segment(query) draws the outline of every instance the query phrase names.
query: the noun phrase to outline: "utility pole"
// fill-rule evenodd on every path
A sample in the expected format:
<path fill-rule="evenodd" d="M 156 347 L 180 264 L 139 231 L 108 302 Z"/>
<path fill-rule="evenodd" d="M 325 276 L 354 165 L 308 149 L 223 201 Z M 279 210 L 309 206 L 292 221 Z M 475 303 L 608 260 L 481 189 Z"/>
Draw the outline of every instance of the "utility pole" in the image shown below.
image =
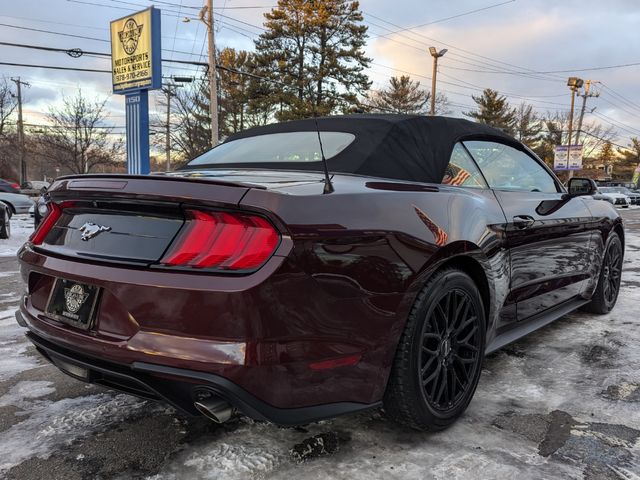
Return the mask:
<path fill-rule="evenodd" d="M 581 134 L 581 130 L 586 107 L 587 98 L 595 97 L 599 97 L 599 92 L 590 92 L 590 88 L 593 83 L 598 83 L 588 79 L 585 83 L 584 92 L 583 94 L 578 94 L 583 100 L 577 128 L 576 137 L 575 143 L 579 145 L 579 139 Z"/>
<path fill-rule="evenodd" d="M 438 58 L 442 57 L 447 51 L 447 49 L 443 49 L 439 51 L 434 47 L 429 47 L 429 51 L 433 59 L 432 84 L 431 92 L 430 113 L 431 117 L 435 115 L 436 83 L 437 69 Z"/>
<path fill-rule="evenodd" d="M 216 57 L 213 7 L 213 0 L 207 0 L 207 5 L 204 6 L 200 12 L 200 18 L 206 26 L 208 31 L 208 54 L 209 66 L 208 71 L 210 94 L 210 105 L 211 129 L 211 139 L 212 147 L 215 147 L 219 142 L 218 112 L 217 95 Z"/>
<path fill-rule="evenodd" d="M 171 99 L 172 95 L 175 96 L 175 90 L 178 86 L 174 84 L 166 83 L 163 85 L 162 92 L 165 93 L 167 105 L 166 116 L 165 146 L 166 152 L 166 171 L 169 172 L 171 168 L 171 144 L 170 129 L 171 107 Z"/>
<path fill-rule="evenodd" d="M 572 139 L 573 121 L 575 102 L 575 97 L 578 90 L 583 86 L 584 82 L 583 80 L 577 77 L 569 77 L 567 84 L 570 88 L 571 92 L 571 104 L 569 117 L 568 136 L 567 161 L 567 167 L 569 166 L 570 160 L 570 156 Z M 568 178 L 573 178 L 573 170 L 568 169 Z"/>
<path fill-rule="evenodd" d="M 19 159 L 19 183 L 21 185 L 27 181 L 27 173 L 25 159 L 25 146 L 24 129 L 22 107 L 22 93 L 21 86 L 23 85 L 29 88 L 29 83 L 21 81 L 20 77 L 10 79 L 15 83 L 17 87 L 18 115 L 18 141 L 20 146 Z"/>
<path fill-rule="evenodd" d="M 167 107 L 166 116 L 165 146 L 166 150 L 166 170 L 168 173 L 171 169 L 171 144 L 170 129 L 171 107 L 171 97 L 176 95 L 176 89 L 180 87 L 185 83 L 191 83 L 194 79 L 193 77 L 183 76 L 172 76 L 171 79 L 174 83 L 167 82 L 162 84 L 163 86 L 162 91 L 166 96 Z"/>

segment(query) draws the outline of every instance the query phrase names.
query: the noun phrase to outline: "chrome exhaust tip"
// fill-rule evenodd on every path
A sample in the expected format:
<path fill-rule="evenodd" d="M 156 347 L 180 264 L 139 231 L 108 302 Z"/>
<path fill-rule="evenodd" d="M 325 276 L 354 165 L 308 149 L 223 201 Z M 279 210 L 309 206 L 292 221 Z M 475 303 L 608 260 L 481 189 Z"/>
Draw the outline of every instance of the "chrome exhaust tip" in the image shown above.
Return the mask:
<path fill-rule="evenodd" d="M 194 403 L 194 407 L 202 414 L 209 419 L 217 423 L 223 423 L 229 420 L 231 417 L 233 410 L 232 406 L 227 402 L 219 398 L 212 397 L 199 400 Z"/>

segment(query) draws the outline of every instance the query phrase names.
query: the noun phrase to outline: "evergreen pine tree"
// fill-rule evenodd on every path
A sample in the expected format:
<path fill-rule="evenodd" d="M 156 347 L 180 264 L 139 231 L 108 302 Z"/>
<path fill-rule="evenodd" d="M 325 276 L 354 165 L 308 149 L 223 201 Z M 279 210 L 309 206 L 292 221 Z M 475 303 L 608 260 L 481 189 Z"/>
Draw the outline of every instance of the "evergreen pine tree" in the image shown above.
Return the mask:
<path fill-rule="evenodd" d="M 471 95 L 478 107 L 477 111 L 464 112 L 464 115 L 472 118 L 478 122 L 492 126 L 513 135 L 516 122 L 516 110 L 509 105 L 505 96 L 501 96 L 497 91 L 490 89 L 485 89 L 480 96 Z"/>
<path fill-rule="evenodd" d="M 275 116 L 280 120 L 295 119 L 347 110 L 356 103 L 357 95 L 369 89 L 370 83 L 364 69 L 368 67 L 370 60 L 364 53 L 367 28 L 363 23 L 363 17 L 357 1 L 341 0 L 278 0 L 278 6 L 266 14 L 265 31 L 256 42 L 256 63 L 260 75 L 270 78 L 287 86 L 264 83 L 263 87 L 269 103 L 280 105 Z"/>

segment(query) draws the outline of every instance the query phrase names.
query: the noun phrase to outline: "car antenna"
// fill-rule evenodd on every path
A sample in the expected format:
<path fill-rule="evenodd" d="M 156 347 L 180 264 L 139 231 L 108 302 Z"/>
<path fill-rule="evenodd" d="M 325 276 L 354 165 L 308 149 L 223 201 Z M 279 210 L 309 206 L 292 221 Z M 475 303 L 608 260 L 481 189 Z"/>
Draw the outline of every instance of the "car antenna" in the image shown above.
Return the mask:
<path fill-rule="evenodd" d="M 314 121 L 318 138 L 320 149 L 321 157 L 323 165 L 325 181 L 324 184 L 323 194 L 331 193 L 335 191 L 334 190 L 329 174 L 328 166 L 326 158 L 324 154 L 320 131 L 315 110 L 314 113 Z"/>

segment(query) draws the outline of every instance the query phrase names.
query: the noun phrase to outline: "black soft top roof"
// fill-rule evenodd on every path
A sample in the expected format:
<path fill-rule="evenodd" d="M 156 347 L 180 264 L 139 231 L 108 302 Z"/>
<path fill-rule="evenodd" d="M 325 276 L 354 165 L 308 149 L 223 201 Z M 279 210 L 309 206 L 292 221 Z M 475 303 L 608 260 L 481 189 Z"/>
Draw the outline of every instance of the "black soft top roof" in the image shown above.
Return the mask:
<path fill-rule="evenodd" d="M 358 114 L 317 118 L 317 125 L 320 131 L 332 131 L 352 133 L 356 138 L 346 149 L 328 160 L 329 171 L 420 182 L 439 183 L 443 176 L 456 141 L 474 139 L 494 140 L 521 148 L 520 144 L 510 136 L 492 127 L 458 118 L 434 116 L 379 114 Z M 225 143 L 243 138 L 275 133 L 316 130 L 316 119 L 305 119 L 256 127 L 230 136 Z M 321 162 L 302 162 L 295 165 L 295 169 L 321 171 Z M 292 164 L 288 162 L 280 164 L 272 163 L 267 164 L 251 163 L 246 166 L 257 167 L 291 169 Z"/>

